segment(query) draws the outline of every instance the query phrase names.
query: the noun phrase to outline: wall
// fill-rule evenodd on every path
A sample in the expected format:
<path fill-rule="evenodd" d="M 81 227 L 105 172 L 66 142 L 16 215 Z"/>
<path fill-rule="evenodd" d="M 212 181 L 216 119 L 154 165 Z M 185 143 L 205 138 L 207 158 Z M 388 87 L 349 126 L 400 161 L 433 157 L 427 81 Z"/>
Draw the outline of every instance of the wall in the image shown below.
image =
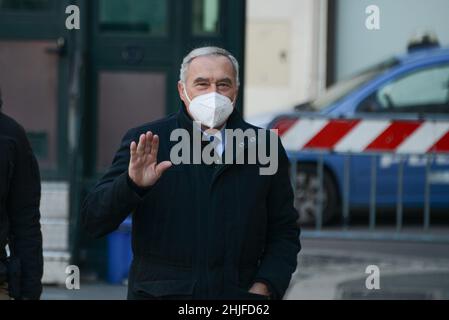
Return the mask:
<path fill-rule="evenodd" d="M 405 53 L 409 39 L 415 34 L 425 30 L 431 30 L 435 32 L 442 45 L 449 46 L 449 0 L 393 0 L 338 0 L 337 11 L 336 79 L 341 79 L 356 72 L 379 62 L 396 54 Z M 380 10 L 380 30 L 370 31 L 365 26 L 366 17 L 365 10 L 368 5 L 377 5 Z"/>
<path fill-rule="evenodd" d="M 323 86 L 325 77 L 326 27 L 327 0 L 247 0 L 247 23 L 246 60 L 245 115 L 249 117 L 270 112 L 288 110 L 295 105 L 314 97 Z"/>

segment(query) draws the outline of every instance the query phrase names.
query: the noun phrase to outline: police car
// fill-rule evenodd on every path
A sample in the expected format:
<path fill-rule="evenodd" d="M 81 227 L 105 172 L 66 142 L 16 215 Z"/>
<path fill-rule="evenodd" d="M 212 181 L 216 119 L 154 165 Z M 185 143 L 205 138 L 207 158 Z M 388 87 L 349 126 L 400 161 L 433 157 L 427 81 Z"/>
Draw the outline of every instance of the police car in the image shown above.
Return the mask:
<path fill-rule="evenodd" d="M 374 193 L 376 210 L 388 212 L 390 208 L 396 208 L 399 198 L 405 209 L 417 209 L 421 214 L 426 202 L 426 194 L 432 211 L 449 211 L 449 109 L 449 48 L 441 48 L 435 43 L 429 42 L 410 45 L 408 53 L 388 60 L 332 87 L 315 101 L 298 106 L 295 112 L 280 115 L 273 120 L 268 127 L 277 129 L 292 162 L 297 164 L 296 195 L 295 203 L 300 215 L 299 221 L 305 223 L 315 222 L 318 210 L 317 203 L 321 202 L 323 223 L 328 222 L 340 214 L 346 189 L 350 212 L 363 212 L 371 205 Z M 323 185 L 321 189 L 317 173 L 317 164 L 320 158 L 323 164 Z M 376 179 L 375 193 L 373 191 L 372 176 Z M 398 179 L 399 171 L 403 174 L 403 180 Z M 372 163 L 377 167 L 373 176 Z M 400 187 L 402 196 L 398 198 Z"/>

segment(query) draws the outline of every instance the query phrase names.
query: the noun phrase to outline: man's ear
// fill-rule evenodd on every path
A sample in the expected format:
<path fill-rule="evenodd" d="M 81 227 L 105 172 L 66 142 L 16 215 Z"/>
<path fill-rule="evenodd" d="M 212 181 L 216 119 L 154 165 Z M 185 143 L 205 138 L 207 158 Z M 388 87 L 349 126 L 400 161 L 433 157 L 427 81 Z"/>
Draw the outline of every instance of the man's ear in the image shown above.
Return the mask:
<path fill-rule="evenodd" d="M 235 108 L 236 106 L 239 95 L 239 89 L 237 89 L 236 94 L 234 100 L 235 101 L 232 101 Z"/>
<path fill-rule="evenodd" d="M 178 93 L 180 98 L 184 103 L 186 107 L 190 104 L 189 103 L 187 97 L 185 96 L 184 89 L 184 84 L 180 81 L 179 81 L 177 86 L 178 88 Z"/>

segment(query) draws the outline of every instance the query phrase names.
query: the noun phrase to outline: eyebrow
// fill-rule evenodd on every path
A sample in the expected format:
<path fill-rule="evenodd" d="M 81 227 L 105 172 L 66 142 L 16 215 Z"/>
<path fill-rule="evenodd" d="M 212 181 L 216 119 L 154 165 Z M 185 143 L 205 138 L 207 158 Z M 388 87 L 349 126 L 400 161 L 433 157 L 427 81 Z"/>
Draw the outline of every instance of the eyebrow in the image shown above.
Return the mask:
<path fill-rule="evenodd" d="M 221 79 L 216 82 L 218 83 L 226 83 L 232 85 L 232 80 L 229 78 L 223 78 L 225 79 Z"/>
<path fill-rule="evenodd" d="M 194 83 L 208 82 L 208 83 L 210 82 L 209 79 L 205 78 L 203 78 L 199 77 L 201 78 L 196 78 L 194 81 Z"/>
<path fill-rule="evenodd" d="M 205 82 L 209 83 L 210 81 L 210 80 L 206 78 L 203 78 L 199 77 L 201 78 L 197 78 L 194 80 L 194 84 Z M 229 78 L 224 78 L 217 81 L 215 82 L 220 83 L 226 83 L 232 85 L 232 80 Z"/>

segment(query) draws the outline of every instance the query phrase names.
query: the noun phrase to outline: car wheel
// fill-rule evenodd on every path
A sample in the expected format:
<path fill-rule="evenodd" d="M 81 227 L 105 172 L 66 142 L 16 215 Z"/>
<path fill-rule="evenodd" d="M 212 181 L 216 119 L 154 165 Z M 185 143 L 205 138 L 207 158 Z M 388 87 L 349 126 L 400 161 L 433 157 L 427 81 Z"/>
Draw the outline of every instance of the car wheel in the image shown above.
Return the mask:
<path fill-rule="evenodd" d="M 319 181 L 317 171 L 317 166 L 312 164 L 303 164 L 299 163 L 296 179 L 295 206 L 299 214 L 298 223 L 302 225 L 315 225 L 318 213 L 317 212 L 319 196 Z M 324 186 L 323 184 L 322 217 L 323 225 L 330 223 L 338 211 L 338 192 L 334 181 L 328 172 L 325 169 L 323 178 Z"/>

